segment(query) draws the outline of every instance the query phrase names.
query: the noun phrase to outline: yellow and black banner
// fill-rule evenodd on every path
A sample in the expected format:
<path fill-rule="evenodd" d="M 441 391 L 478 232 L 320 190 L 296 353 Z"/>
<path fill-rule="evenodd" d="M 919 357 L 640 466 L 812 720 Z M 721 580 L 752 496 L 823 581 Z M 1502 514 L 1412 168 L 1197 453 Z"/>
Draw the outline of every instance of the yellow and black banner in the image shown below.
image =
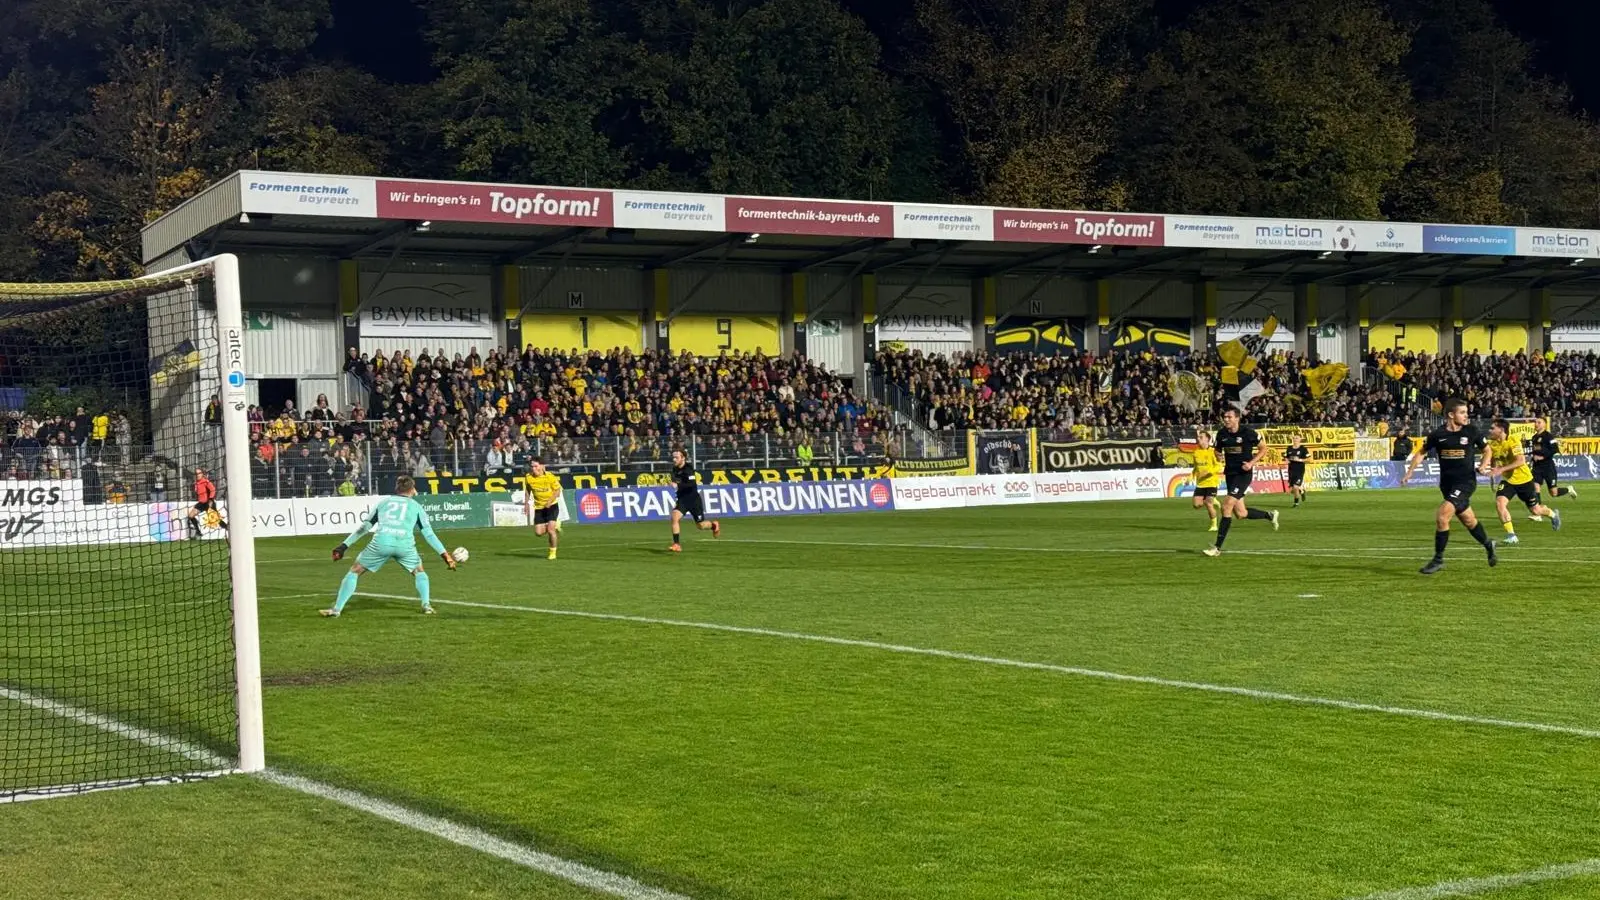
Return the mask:
<path fill-rule="evenodd" d="M 903 460 L 895 460 L 890 464 L 888 478 L 911 477 L 974 475 L 974 466 L 969 456 L 943 458 Z"/>
<path fill-rule="evenodd" d="M 1263 442 L 1270 448 L 1265 461 L 1278 464 L 1283 461 L 1283 449 L 1292 444 L 1296 435 L 1301 435 L 1310 453 L 1310 462 L 1353 462 L 1356 458 L 1356 436 L 1354 427 L 1344 426 L 1271 426 L 1256 429 Z"/>
<path fill-rule="evenodd" d="M 697 470 L 700 483 L 707 485 L 861 480 L 891 477 L 889 467 L 881 464 L 868 464 L 859 466 L 820 466 L 806 467 L 703 469 Z M 419 490 L 432 494 L 511 493 L 522 489 L 525 478 L 521 476 L 469 476 L 436 475 L 419 478 Z M 672 483 L 670 471 L 570 473 L 557 473 L 564 489 L 622 488 L 667 485 Z"/>
<path fill-rule="evenodd" d="M 1309 392 L 1314 400 L 1319 400 L 1335 392 L 1340 385 L 1348 378 L 1349 366 L 1343 363 L 1327 363 L 1304 372 L 1304 378 Z"/>

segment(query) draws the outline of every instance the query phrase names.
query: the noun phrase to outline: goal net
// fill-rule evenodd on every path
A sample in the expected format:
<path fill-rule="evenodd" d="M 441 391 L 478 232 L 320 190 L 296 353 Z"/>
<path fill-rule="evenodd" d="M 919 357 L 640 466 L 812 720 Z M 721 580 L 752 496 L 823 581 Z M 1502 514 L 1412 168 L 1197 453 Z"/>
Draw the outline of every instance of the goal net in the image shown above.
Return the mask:
<path fill-rule="evenodd" d="M 203 777 L 261 767 L 259 684 L 249 503 L 237 262 L 227 255 L 152 276 L 115 282 L 66 284 L 0 284 L 0 802 Z"/>

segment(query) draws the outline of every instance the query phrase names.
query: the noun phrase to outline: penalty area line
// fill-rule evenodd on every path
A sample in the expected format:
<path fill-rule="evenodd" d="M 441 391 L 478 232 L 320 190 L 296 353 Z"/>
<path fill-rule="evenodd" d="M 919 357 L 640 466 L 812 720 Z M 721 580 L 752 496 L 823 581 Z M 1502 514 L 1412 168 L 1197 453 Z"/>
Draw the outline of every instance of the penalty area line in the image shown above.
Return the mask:
<path fill-rule="evenodd" d="M 625 900 L 690 900 L 684 896 L 648 886 L 633 879 L 522 846 L 473 827 L 418 812 L 384 800 L 298 776 L 269 769 L 254 776 L 271 784 L 335 803 L 559 879 Z M 231 762 L 200 746 L 128 724 L 106 716 L 15 689 L 0 687 L 0 697 L 154 748 L 221 770 L 149 780 L 140 784 L 170 783 L 237 772 Z M 30 793 L 17 799 L 31 799 L 135 786 L 121 781 L 65 786 Z"/>
<path fill-rule="evenodd" d="M 1440 882 L 1432 885 L 1413 887 L 1367 895 L 1350 900 L 1442 900 L 1446 898 L 1469 897 L 1541 883 L 1600 875 L 1600 859 L 1593 858 L 1570 863 L 1552 865 L 1520 872 Z"/>
<path fill-rule="evenodd" d="M 1026 661 L 947 650 L 783 630 L 630 615 L 433 598 L 432 604 L 594 620 L 682 628 L 783 639 L 1060 674 L 1105 681 L 1234 696 L 1258 700 L 1337 709 L 1467 725 L 1566 735 L 1588 739 L 1600 739 L 1600 729 L 1460 714 L 1441 711 L 1371 703 L 1220 684 L 1123 673 L 1050 663 Z M 413 596 L 358 591 L 357 596 L 389 600 L 416 601 Z"/>

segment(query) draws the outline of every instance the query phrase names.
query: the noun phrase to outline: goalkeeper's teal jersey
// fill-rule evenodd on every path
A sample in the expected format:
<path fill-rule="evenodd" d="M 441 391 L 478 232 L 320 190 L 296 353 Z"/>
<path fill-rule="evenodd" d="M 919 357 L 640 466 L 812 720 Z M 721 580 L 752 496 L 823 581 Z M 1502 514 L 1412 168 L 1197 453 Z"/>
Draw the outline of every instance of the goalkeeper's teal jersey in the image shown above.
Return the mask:
<path fill-rule="evenodd" d="M 415 549 L 413 531 L 420 529 L 425 540 L 436 553 L 444 554 L 445 548 L 432 529 L 430 520 L 425 510 L 413 497 L 391 496 L 380 500 L 360 527 L 346 539 L 345 544 L 349 546 L 370 530 L 373 535 L 372 546 L 387 550 Z"/>

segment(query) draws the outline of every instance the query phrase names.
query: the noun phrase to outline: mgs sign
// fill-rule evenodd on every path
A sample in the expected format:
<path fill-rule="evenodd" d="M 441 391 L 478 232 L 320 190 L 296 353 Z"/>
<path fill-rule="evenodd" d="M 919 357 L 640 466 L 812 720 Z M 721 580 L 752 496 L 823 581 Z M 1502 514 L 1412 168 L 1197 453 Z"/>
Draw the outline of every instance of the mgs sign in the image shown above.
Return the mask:
<path fill-rule="evenodd" d="M 25 539 L 44 528 L 46 524 L 44 511 L 69 499 L 59 484 L 47 484 L 23 482 L 0 486 L 0 544 L 8 544 Z"/>

